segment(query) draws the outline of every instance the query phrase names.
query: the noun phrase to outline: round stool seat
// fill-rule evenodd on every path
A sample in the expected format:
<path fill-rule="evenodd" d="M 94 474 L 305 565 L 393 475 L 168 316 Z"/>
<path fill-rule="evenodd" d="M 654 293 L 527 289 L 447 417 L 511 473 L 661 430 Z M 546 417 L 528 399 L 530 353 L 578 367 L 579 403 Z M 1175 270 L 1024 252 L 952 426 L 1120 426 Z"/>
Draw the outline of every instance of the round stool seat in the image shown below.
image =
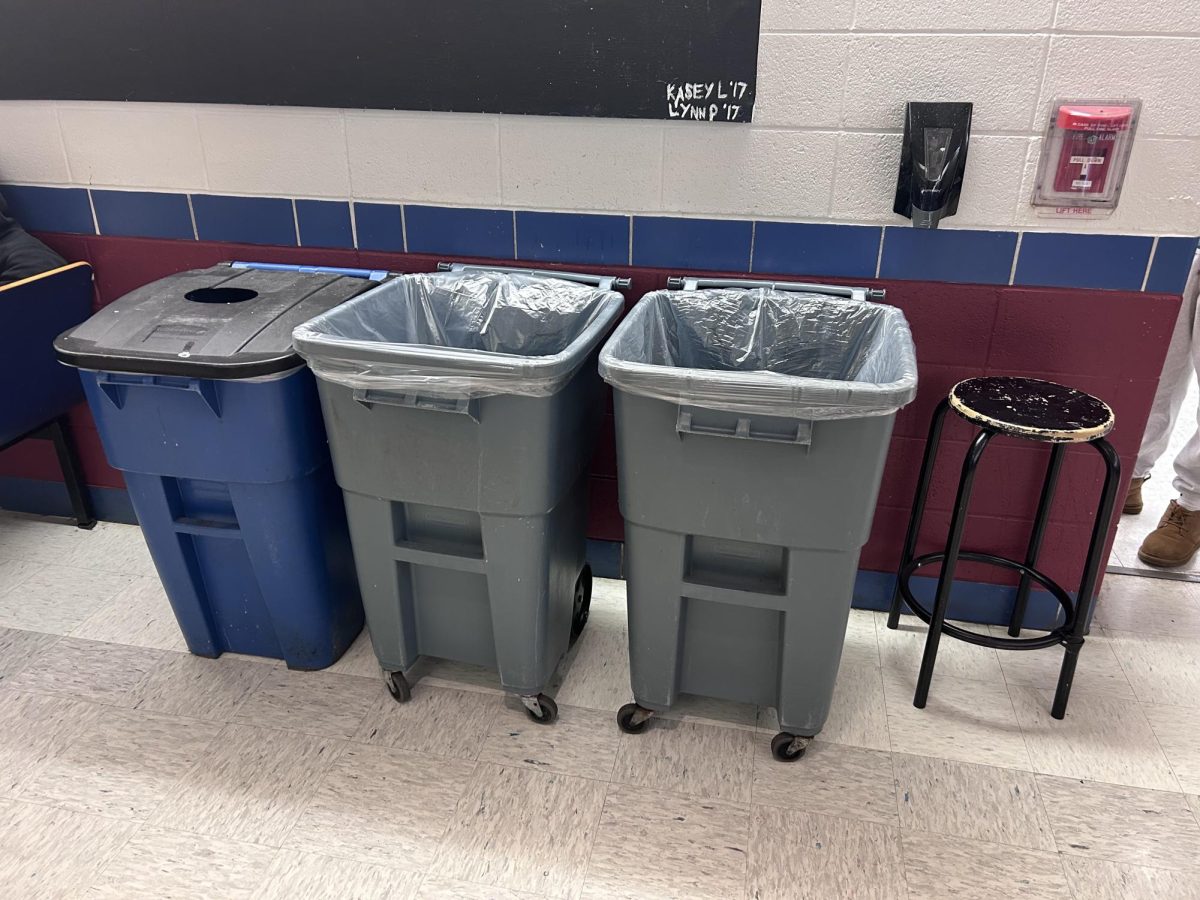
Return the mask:
<path fill-rule="evenodd" d="M 948 398 L 950 406 L 961 417 L 979 426 L 1022 438 L 1053 443 L 1079 443 L 1092 441 L 1105 436 L 1113 429 L 1115 418 L 1111 408 L 1100 399 L 1070 387 L 1038 379 L 1012 376 L 989 376 L 964 380 L 953 387 Z"/>

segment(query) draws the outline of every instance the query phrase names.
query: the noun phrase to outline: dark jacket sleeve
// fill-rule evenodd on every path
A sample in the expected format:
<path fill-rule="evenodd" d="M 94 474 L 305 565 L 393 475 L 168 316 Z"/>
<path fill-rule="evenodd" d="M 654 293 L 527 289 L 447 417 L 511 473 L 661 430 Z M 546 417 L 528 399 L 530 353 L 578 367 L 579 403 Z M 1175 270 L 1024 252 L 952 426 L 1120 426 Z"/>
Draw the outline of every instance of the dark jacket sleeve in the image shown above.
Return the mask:
<path fill-rule="evenodd" d="M 7 204 L 0 194 L 0 285 L 26 278 L 65 265 L 65 260 L 40 241 L 27 233 L 9 214 Z"/>

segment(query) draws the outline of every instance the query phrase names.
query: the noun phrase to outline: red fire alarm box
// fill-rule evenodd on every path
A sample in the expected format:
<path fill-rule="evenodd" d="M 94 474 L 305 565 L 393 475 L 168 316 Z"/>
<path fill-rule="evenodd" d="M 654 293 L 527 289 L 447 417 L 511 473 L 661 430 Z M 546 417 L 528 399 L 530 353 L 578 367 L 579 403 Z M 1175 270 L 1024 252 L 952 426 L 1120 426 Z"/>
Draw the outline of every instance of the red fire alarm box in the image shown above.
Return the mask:
<path fill-rule="evenodd" d="M 1053 104 L 1043 145 L 1032 202 L 1050 213 L 1073 214 L 1111 211 L 1117 206 L 1132 146 L 1141 104 L 1136 100 L 1106 101 L 1080 101 L 1058 100 Z"/>

